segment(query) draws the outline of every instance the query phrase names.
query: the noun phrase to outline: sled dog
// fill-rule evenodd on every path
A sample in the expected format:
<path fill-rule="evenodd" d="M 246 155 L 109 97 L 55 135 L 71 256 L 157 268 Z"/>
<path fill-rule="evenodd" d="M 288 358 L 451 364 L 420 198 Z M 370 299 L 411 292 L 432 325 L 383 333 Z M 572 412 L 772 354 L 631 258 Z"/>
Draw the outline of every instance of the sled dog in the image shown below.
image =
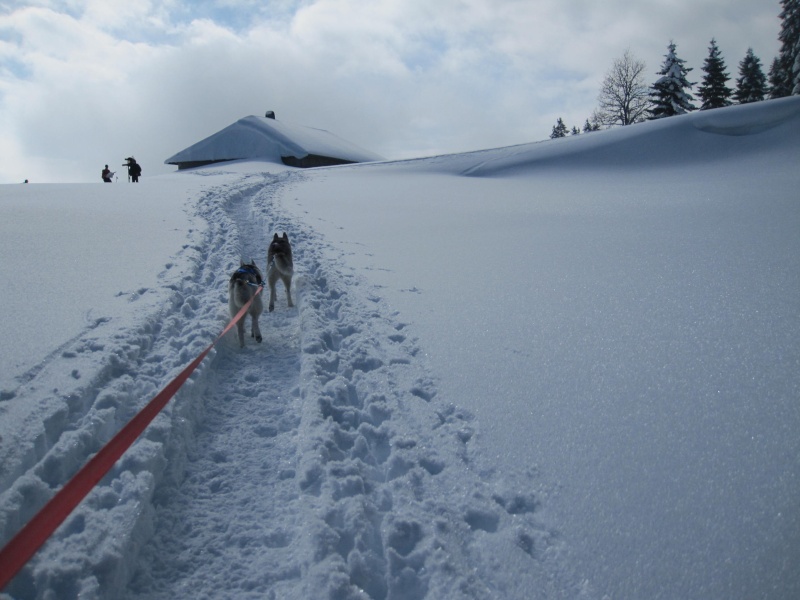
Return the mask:
<path fill-rule="evenodd" d="M 253 260 L 248 265 L 241 261 L 239 269 L 232 274 L 229 283 L 229 308 L 231 317 L 235 316 L 248 301 L 255 296 L 248 312 L 252 320 L 252 327 L 251 336 L 259 343 L 263 341 L 257 318 L 263 313 L 263 304 L 261 295 L 256 296 L 256 291 L 259 285 L 263 285 L 263 279 L 260 271 Z M 237 329 L 240 346 L 244 348 L 244 328 L 247 315 L 245 315 L 237 322 Z"/>
<path fill-rule="evenodd" d="M 291 295 L 291 282 L 293 274 L 293 270 L 292 249 L 287 235 L 284 231 L 282 238 L 275 233 L 272 241 L 269 246 L 267 258 L 267 275 L 270 292 L 269 306 L 268 307 L 270 312 L 274 311 L 274 307 L 276 292 L 276 283 L 280 278 L 284 285 L 286 293 L 288 306 L 293 307 Z"/>

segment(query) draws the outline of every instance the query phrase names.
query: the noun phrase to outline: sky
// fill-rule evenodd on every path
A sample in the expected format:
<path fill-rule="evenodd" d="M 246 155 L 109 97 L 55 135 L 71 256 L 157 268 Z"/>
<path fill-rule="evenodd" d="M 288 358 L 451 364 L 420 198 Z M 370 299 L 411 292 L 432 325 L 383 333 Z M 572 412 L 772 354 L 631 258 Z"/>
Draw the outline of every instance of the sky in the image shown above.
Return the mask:
<path fill-rule="evenodd" d="M 175 170 L 163 160 L 243 117 L 274 110 L 278 118 L 296 124 L 323 128 L 392 160 L 497 147 L 546 139 L 559 116 L 570 126 L 581 127 L 597 105 L 597 95 L 605 73 L 627 48 L 647 64 L 648 85 L 654 82 L 670 41 L 676 42 L 678 55 L 691 67 L 690 81 L 700 81 L 710 39 L 715 37 L 732 78 L 750 46 L 767 71 L 779 48 L 779 0 L 611 0 L 600 3 L 587 0 L 382 0 L 228 0 L 217 2 L 170 0 L 81 0 L 17 2 L 0 0 L 0 183 L 99 182 L 104 163 L 117 168 L 132 154 L 143 166 L 143 177 Z"/>

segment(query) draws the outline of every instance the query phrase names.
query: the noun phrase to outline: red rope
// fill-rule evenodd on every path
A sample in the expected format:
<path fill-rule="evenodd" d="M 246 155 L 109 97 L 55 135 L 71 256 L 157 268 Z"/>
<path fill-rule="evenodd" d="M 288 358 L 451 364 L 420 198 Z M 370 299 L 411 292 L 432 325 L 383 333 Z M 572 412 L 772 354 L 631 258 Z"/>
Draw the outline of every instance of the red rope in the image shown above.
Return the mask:
<path fill-rule="evenodd" d="M 164 407 L 216 344 L 245 314 L 253 300 L 252 298 L 237 314 L 215 340 L 158 394 L 143 408 L 87 463 L 44 506 L 0 551 L 0 591 L 4 588 L 110 469 Z M 264 289 L 259 286 L 253 298 Z"/>

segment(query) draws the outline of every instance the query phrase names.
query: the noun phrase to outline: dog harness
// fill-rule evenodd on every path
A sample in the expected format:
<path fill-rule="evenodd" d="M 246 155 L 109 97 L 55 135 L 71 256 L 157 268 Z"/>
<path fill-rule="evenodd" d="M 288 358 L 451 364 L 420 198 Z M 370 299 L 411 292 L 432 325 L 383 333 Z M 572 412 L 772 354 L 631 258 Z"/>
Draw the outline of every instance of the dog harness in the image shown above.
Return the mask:
<path fill-rule="evenodd" d="M 236 273 L 247 274 L 255 276 L 257 280 L 258 285 L 261 285 L 263 282 L 261 277 L 259 273 L 255 268 L 250 265 L 244 265 L 237 270 Z"/>

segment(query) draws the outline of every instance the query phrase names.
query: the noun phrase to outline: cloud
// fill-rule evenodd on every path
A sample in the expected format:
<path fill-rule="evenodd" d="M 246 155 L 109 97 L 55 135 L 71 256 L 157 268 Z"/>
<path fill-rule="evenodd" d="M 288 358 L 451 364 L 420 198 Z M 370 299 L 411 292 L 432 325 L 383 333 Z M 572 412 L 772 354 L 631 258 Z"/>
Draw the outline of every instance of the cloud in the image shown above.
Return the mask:
<path fill-rule="evenodd" d="M 173 169 L 162 164 L 165 158 L 244 116 L 275 109 L 279 119 L 325 129 L 386 156 L 396 158 L 514 144 L 545 139 L 558 116 L 579 127 L 591 114 L 602 77 L 613 61 L 629 46 L 655 76 L 671 39 L 698 81 L 710 38 L 716 36 L 732 76 L 750 45 L 768 66 L 777 50 L 778 12 L 747 0 L 733 0 L 722 7 L 714 0 L 649 0 L 636 3 L 546 0 L 386 0 L 229 1 L 225 2 L 78 0 L 64 2 L 11 2 L 0 16 L 0 125 L 3 131 L 0 181 L 99 181 L 99 169 L 133 153 L 144 166 L 146 176 Z"/>

